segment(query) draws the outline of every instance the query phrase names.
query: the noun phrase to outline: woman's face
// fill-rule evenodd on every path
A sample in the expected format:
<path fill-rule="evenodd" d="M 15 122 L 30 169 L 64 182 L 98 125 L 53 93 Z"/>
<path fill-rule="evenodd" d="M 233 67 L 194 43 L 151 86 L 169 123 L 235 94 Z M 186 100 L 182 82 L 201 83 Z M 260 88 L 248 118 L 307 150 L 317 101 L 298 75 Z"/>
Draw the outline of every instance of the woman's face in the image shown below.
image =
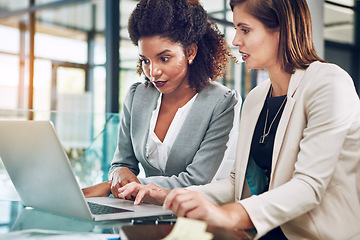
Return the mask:
<path fill-rule="evenodd" d="M 243 4 L 236 5 L 233 10 L 233 22 L 236 29 L 236 33 L 232 43 L 235 46 L 239 47 L 239 52 L 242 54 L 242 58 L 245 64 L 248 69 L 265 69 L 270 70 L 273 68 L 279 68 L 281 65 L 278 59 L 279 31 L 272 31 L 268 29 L 257 19 L 246 11 L 244 2 Z"/>
<path fill-rule="evenodd" d="M 185 54 L 184 49 L 180 43 L 176 43 L 166 38 L 162 38 L 158 36 L 151 37 L 145 37 L 140 39 L 138 43 L 139 49 L 139 55 L 143 71 L 146 76 L 162 94 L 167 94 L 182 89 L 188 86 L 188 60 Z"/>

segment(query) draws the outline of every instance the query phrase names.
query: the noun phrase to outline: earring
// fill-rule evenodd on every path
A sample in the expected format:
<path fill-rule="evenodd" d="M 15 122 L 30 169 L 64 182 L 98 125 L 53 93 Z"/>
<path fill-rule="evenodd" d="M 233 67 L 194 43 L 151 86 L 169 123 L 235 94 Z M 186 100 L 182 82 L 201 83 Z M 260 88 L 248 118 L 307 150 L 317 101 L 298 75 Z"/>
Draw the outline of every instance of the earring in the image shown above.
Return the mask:
<path fill-rule="evenodd" d="M 190 66 L 191 64 L 192 66 L 193 61 L 191 58 L 188 62 Z"/>

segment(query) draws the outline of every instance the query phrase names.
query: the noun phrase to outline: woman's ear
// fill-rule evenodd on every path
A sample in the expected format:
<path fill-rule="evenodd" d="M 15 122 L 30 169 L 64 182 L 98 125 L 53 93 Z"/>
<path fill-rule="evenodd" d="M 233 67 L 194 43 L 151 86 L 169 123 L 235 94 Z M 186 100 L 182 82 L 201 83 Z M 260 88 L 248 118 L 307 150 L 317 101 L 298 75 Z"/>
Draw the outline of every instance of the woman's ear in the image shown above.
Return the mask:
<path fill-rule="evenodd" d="M 198 47 L 197 44 L 193 43 L 188 47 L 187 46 L 186 52 L 186 56 L 189 63 L 191 62 L 192 63 L 195 58 L 197 54 Z"/>

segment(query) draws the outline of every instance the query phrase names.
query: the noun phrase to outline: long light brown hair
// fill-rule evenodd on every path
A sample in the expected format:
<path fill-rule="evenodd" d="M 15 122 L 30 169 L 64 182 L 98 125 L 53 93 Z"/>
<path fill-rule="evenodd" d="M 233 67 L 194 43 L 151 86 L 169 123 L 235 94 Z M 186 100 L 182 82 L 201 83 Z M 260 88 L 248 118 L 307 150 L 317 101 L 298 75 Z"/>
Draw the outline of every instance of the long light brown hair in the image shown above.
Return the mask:
<path fill-rule="evenodd" d="M 235 6 L 244 3 L 246 11 L 260 21 L 268 30 L 274 30 L 278 28 L 280 33 L 279 42 L 279 49 L 278 56 L 280 56 L 282 67 L 287 73 L 293 74 L 296 69 L 306 69 L 312 62 L 317 61 L 326 62 L 317 55 L 313 42 L 312 29 L 312 24 L 310 12 L 306 0 L 230 0 L 230 6 L 233 11 Z"/>

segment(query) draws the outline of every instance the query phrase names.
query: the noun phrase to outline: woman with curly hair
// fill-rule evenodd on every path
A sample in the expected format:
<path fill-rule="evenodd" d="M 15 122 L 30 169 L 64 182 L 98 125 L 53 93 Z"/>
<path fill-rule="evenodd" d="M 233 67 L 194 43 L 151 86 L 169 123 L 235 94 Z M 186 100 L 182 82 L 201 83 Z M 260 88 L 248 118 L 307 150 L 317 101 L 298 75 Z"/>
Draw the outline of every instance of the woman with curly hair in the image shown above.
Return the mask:
<path fill-rule="evenodd" d="M 237 93 L 214 81 L 223 74 L 228 58 L 232 56 L 223 36 L 214 24 L 209 21 L 207 13 L 198 1 L 182 0 L 141 0 L 132 13 L 129 20 L 128 29 L 131 41 L 138 47 L 139 51 L 138 73 L 145 76 L 145 83 L 134 83 L 128 92 L 123 105 L 117 147 L 109 173 L 109 181 L 83 190 L 86 197 L 92 196 L 107 195 L 111 193 L 118 198 L 118 188 L 132 182 L 147 184 L 152 183 L 166 189 L 206 184 L 212 180 L 222 161 L 233 125 L 238 117 L 235 111 L 238 101 Z M 144 169 L 146 178 L 137 178 L 139 171 L 139 162 Z"/>

